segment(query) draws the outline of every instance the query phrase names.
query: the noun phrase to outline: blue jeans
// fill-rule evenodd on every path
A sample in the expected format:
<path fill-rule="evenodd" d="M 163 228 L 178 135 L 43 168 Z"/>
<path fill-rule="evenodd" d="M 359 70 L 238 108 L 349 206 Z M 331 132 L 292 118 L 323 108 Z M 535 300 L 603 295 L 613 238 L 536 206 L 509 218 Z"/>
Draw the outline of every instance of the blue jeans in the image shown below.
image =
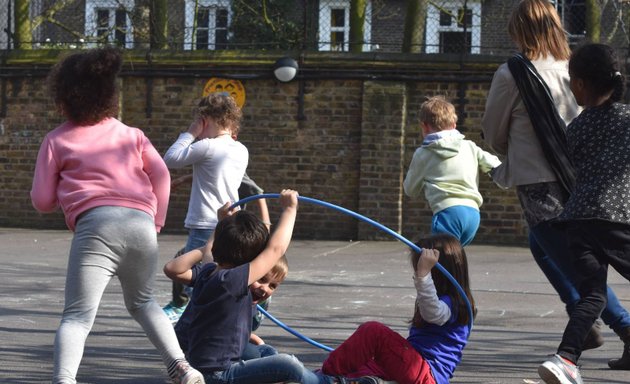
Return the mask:
<path fill-rule="evenodd" d="M 255 345 L 250 342 L 246 346 L 241 356 L 241 360 L 250 360 L 258 358 L 265 357 L 278 354 L 277 350 L 273 347 L 267 344 Z"/>
<path fill-rule="evenodd" d="M 580 295 L 578 291 L 579 281 L 577 271 L 573 262 L 573 258 L 568 249 L 567 237 L 564 231 L 549 221 L 544 221 L 530 229 L 530 248 L 535 260 L 564 303 L 568 314 L 570 315 L 580 299 Z M 630 326 L 630 314 L 621 304 L 612 289 L 607 286 L 607 303 L 601 315 L 602 321 L 618 334 L 624 329 Z"/>
<path fill-rule="evenodd" d="M 335 382 L 331 376 L 327 376 L 319 372 L 314 372 L 307 369 L 304 366 L 295 356 L 286 354 L 278 354 L 270 356 L 246 361 L 242 361 L 232 364 L 226 371 L 217 371 L 211 374 L 206 374 L 205 377 L 206 384 L 257 384 L 287 382 L 307 384 L 331 384 Z"/>
<path fill-rule="evenodd" d="M 185 252 L 186 252 L 205 246 L 207 243 L 215 228 L 204 228 L 198 229 L 194 228 L 190 228 L 189 233 L 185 247 Z"/>
<path fill-rule="evenodd" d="M 459 205 L 446 208 L 434 214 L 432 218 L 432 233 L 449 233 L 458 239 L 463 246 L 467 245 L 474 239 L 480 223 L 480 215 L 479 210 L 471 207 Z"/>

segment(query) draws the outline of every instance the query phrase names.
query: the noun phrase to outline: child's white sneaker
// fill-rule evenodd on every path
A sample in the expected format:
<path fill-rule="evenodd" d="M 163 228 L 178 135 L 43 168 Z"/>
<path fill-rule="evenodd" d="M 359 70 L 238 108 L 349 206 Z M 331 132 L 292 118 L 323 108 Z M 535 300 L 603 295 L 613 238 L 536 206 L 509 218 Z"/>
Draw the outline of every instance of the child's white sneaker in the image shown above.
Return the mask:
<path fill-rule="evenodd" d="M 581 384 L 583 383 L 579 369 L 579 367 L 569 362 L 560 356 L 556 354 L 551 357 L 551 358 L 540 365 L 538 371 L 540 378 L 544 380 L 545 383 L 550 384 Z"/>
<path fill-rule="evenodd" d="M 203 375 L 198 371 L 190 366 L 188 362 L 184 360 L 181 360 L 176 363 L 176 365 L 171 372 L 169 369 L 169 373 L 172 380 L 173 384 L 206 384 Z"/>

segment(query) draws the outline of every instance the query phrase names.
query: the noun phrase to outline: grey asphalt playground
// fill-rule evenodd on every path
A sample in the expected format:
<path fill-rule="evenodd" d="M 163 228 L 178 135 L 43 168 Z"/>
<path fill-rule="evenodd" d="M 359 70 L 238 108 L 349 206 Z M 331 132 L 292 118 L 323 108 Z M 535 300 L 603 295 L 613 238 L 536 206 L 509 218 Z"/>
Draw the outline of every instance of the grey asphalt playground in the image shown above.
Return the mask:
<path fill-rule="evenodd" d="M 274 296 L 270 312 L 293 329 L 323 344 L 334 347 L 346 338 L 362 322 L 369 320 L 381 321 L 403 334 L 412 313 L 414 294 L 406 246 L 399 242 L 348 242 L 295 240 L 288 252 L 290 271 L 287 279 Z M 452 383 L 540 383 L 535 369 L 546 356 L 554 352 L 566 321 L 563 307 L 525 248 L 473 245 L 468 248 L 472 287 L 479 311 L 470 341 Z M 67 255 L 72 234 L 67 231 L 0 229 L 0 383 L 35 383 L 50 382 L 52 363 L 52 344 L 62 308 Z M 104 295 L 96 322 L 88 339 L 78 379 L 82 383 L 167 383 L 166 374 L 157 354 L 139 327 L 125 312 L 118 282 L 113 280 Z M 608 359 L 620 356 L 622 343 L 607 327 L 604 346 L 584 353 L 581 362 L 584 381 L 588 383 L 630 383 L 630 371 L 610 371 L 606 364 Z M 310 368 L 318 368 L 327 353 L 299 339 L 266 319 L 257 333 L 280 351 L 295 354 Z M 160 266 L 168 261 L 185 240 L 185 235 L 160 235 Z M 612 271 L 609 281 L 626 307 L 630 309 L 630 284 Z M 171 282 L 158 269 L 156 298 L 162 306 L 170 300 Z"/>

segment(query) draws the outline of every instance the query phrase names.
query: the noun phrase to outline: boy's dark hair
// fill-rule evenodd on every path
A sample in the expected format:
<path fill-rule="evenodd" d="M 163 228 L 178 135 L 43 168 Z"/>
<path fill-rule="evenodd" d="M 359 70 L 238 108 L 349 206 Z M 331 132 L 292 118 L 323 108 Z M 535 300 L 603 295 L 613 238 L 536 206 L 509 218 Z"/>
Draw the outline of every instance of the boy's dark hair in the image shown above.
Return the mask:
<path fill-rule="evenodd" d="M 579 79 L 583 81 L 587 90 L 595 96 L 603 96 L 612 90 L 613 92 L 608 101 L 613 102 L 620 101 L 623 96 L 625 81 L 620 68 L 620 64 L 615 49 L 608 45 L 596 43 L 586 43 L 575 50 L 571 56 L 569 63 L 569 70 L 570 76 Z"/>
<path fill-rule="evenodd" d="M 122 57 L 118 49 L 107 47 L 70 55 L 55 65 L 48 76 L 48 82 L 51 94 L 55 103 L 61 110 L 67 119 L 74 123 L 83 125 L 94 124 L 108 117 L 115 117 L 118 112 L 118 91 L 116 83 L 116 78 L 122 66 Z"/>
<path fill-rule="evenodd" d="M 260 254 L 266 247 L 269 237 L 269 231 L 259 218 L 254 214 L 244 210 L 240 210 L 233 215 L 225 218 L 218 223 L 214 235 L 214 242 L 212 246 L 212 252 L 215 262 L 222 266 L 235 267 L 250 262 Z"/>
<path fill-rule="evenodd" d="M 439 262 L 446 271 L 450 273 L 459 284 L 465 292 L 473 310 L 473 316 L 475 316 L 477 311 L 470 287 L 469 279 L 468 264 L 466 254 L 458 239 L 449 234 L 444 233 L 442 234 L 435 234 L 417 241 L 415 244 L 421 248 L 435 249 L 440 252 Z M 455 314 L 458 323 L 464 325 L 470 321 L 466 303 L 455 286 L 444 274 L 434 267 L 431 271 L 432 278 L 434 282 L 438 296 L 448 295 L 452 302 L 452 309 Z M 421 327 L 425 323 L 420 314 L 416 305 L 414 312 L 414 317 L 411 323 L 417 327 Z M 414 271 L 421 254 L 412 251 L 411 260 Z"/>

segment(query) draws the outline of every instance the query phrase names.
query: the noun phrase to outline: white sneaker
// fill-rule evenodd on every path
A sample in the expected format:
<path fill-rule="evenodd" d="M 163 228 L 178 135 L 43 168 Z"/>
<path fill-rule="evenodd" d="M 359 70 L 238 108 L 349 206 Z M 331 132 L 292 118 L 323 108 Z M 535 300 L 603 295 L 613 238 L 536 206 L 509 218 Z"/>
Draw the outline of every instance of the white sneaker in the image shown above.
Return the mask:
<path fill-rule="evenodd" d="M 559 355 L 555 354 L 551 359 L 546 361 L 539 366 L 538 371 L 540 378 L 544 380 L 545 383 L 550 384 L 583 384 L 580 372 L 578 366 L 570 363 Z"/>
<path fill-rule="evenodd" d="M 187 361 L 180 361 L 175 368 L 175 371 L 172 377 L 173 384 L 206 384 L 203 376 L 200 372 L 195 369 L 191 367 Z"/>

